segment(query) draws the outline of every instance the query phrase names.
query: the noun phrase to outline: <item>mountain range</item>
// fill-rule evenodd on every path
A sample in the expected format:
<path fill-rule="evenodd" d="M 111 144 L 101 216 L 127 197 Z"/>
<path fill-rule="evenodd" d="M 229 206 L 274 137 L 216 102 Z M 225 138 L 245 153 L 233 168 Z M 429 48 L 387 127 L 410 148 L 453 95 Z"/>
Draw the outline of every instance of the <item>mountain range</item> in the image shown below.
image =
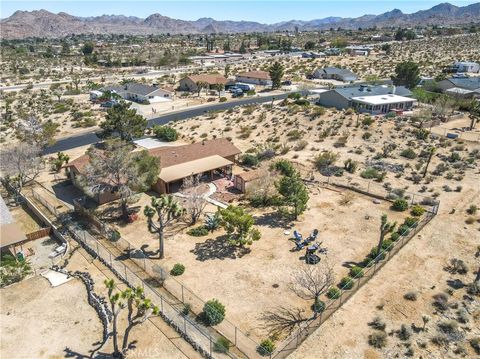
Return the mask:
<path fill-rule="evenodd" d="M 3 39 L 18 39 L 30 37 L 42 37 L 55 38 L 62 37 L 72 34 L 128 34 L 133 35 L 162 34 L 188 34 L 235 33 L 289 31 L 323 30 L 332 28 L 356 29 L 360 27 L 365 28 L 375 26 L 379 28 L 403 26 L 430 25 L 447 25 L 472 23 L 480 23 L 480 2 L 462 7 L 458 7 L 448 3 L 442 3 L 429 9 L 407 14 L 397 9 L 378 15 L 365 15 L 355 18 L 330 17 L 308 21 L 296 20 L 287 21 L 271 24 L 266 24 L 250 21 L 236 21 L 224 20 L 220 21 L 210 18 L 203 18 L 193 21 L 175 19 L 158 14 L 153 14 L 144 19 L 132 16 L 116 15 L 106 15 L 91 17 L 81 17 L 73 16 L 63 12 L 56 14 L 45 10 L 23 11 L 17 11 L 9 17 L 1 20 L 0 25 L 1 34 Z"/>

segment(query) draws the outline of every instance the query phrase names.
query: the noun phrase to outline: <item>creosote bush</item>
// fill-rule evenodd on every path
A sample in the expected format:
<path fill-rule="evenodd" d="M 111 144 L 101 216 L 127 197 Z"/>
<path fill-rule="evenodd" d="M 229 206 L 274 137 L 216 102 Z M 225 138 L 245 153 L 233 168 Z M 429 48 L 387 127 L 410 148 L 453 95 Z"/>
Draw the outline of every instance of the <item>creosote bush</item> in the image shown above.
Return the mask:
<path fill-rule="evenodd" d="M 415 217 L 419 217 L 423 215 L 425 212 L 426 211 L 425 208 L 419 205 L 414 205 L 411 209 L 410 214 Z"/>
<path fill-rule="evenodd" d="M 231 342 L 226 338 L 222 336 L 220 336 L 216 341 L 214 344 L 213 350 L 216 352 L 221 353 L 226 353 L 228 352 L 231 345 Z"/>
<path fill-rule="evenodd" d="M 417 293 L 412 291 L 408 292 L 404 294 L 404 299 L 412 301 L 416 301 L 417 299 Z"/>
<path fill-rule="evenodd" d="M 206 324 L 212 326 L 216 325 L 220 323 L 224 320 L 225 316 L 225 306 L 220 302 L 216 298 L 208 301 L 204 304 L 203 311 L 203 318 Z"/>
<path fill-rule="evenodd" d="M 401 212 L 407 210 L 408 208 L 408 202 L 404 199 L 398 199 L 394 201 L 391 207 L 393 210 Z"/>
<path fill-rule="evenodd" d="M 260 355 L 265 356 L 269 356 L 273 353 L 275 349 L 275 345 L 271 339 L 264 339 L 260 344 L 257 349 L 257 351 Z"/>
<path fill-rule="evenodd" d="M 355 266 L 350 269 L 350 277 L 355 278 L 363 277 L 364 273 L 362 268 L 358 266 Z"/>
<path fill-rule="evenodd" d="M 352 278 L 348 276 L 341 278 L 341 280 L 339 286 L 340 289 L 348 290 L 353 288 L 354 284 L 354 282 Z"/>
<path fill-rule="evenodd" d="M 387 335 L 385 332 L 381 331 L 376 331 L 368 336 L 368 343 L 372 346 L 376 348 L 382 348 L 386 346 L 387 340 Z"/>
<path fill-rule="evenodd" d="M 183 264 L 177 263 L 173 266 L 173 267 L 170 272 L 170 274 L 174 276 L 178 276 L 182 275 L 185 271 L 185 267 Z"/>
<path fill-rule="evenodd" d="M 336 299 L 340 297 L 341 293 L 339 289 L 335 287 L 331 287 L 327 292 L 327 297 L 331 299 Z"/>

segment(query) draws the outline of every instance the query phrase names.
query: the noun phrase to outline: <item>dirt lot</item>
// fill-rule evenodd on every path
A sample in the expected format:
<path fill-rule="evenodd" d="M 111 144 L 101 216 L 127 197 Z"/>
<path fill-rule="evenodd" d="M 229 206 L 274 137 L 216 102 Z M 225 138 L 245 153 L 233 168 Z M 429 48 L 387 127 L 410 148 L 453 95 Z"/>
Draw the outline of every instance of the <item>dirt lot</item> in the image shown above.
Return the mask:
<path fill-rule="evenodd" d="M 385 201 L 379 204 L 373 204 L 372 198 L 348 191 L 340 192 L 316 188 L 311 191 L 310 207 L 293 227 L 279 216 L 276 211 L 253 211 L 256 223 L 262 234 L 261 240 L 244 249 L 232 247 L 226 243 L 224 231 L 217 231 L 212 235 L 201 237 L 193 237 L 183 233 L 174 232 L 166 242 L 166 257 L 160 264 L 169 271 L 175 263 L 183 263 L 188 269 L 178 280 L 204 300 L 216 298 L 227 306 L 227 319 L 258 340 L 266 334 L 260 327 L 264 324 L 261 319 L 262 313 L 281 305 L 301 308 L 307 310 L 311 303 L 298 298 L 289 288 L 292 272 L 304 265 L 304 251 L 294 251 L 295 244 L 290 239 L 295 228 L 306 237 L 316 228 L 321 232 L 318 239 L 322 246 L 328 248 L 328 256 L 322 256 L 322 260 L 327 260 L 333 266 L 338 281 L 348 273 L 348 268 L 341 265 L 351 261 L 361 261 L 378 241 L 377 234 L 380 216 L 384 213 L 389 215 L 390 220 L 401 222 L 408 214 L 395 212 L 389 209 L 390 203 Z M 143 213 L 140 212 L 141 219 L 132 224 L 120 228 L 121 235 L 139 249 L 142 245 L 145 252 L 155 252 L 158 248 L 157 236 L 148 233 Z M 339 202 L 345 196 L 351 197 L 351 203 L 342 207 Z M 134 206 L 149 202 L 146 197 Z M 284 230 L 289 230 L 291 235 L 285 235 Z"/>

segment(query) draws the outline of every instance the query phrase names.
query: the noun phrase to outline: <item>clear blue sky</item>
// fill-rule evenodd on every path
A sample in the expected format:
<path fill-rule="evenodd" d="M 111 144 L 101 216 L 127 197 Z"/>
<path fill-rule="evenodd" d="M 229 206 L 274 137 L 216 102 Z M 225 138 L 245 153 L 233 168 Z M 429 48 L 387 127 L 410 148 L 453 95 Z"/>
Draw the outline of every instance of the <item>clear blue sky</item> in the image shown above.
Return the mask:
<path fill-rule="evenodd" d="M 153 13 L 157 13 L 174 18 L 188 20 L 195 20 L 201 17 L 210 17 L 220 20 L 246 20 L 270 23 L 294 19 L 301 20 L 309 20 L 322 18 L 330 16 L 355 17 L 367 14 L 378 14 L 398 8 L 404 12 L 409 13 L 429 8 L 441 2 L 437 0 L 421 0 L 417 1 L 407 0 L 322 0 L 298 1 L 274 0 L 254 1 L 250 0 L 184 1 L 179 0 L 175 1 L 152 0 L 148 1 L 109 0 L 97 1 L 88 0 L 26 1 L 21 0 L 9 1 L 2 0 L 0 4 L 0 17 L 4 18 L 9 16 L 17 10 L 35 10 L 44 9 L 57 13 L 62 11 L 77 16 L 94 16 L 108 14 L 135 16 L 143 18 Z M 477 1 L 450 1 L 453 5 L 464 6 Z"/>

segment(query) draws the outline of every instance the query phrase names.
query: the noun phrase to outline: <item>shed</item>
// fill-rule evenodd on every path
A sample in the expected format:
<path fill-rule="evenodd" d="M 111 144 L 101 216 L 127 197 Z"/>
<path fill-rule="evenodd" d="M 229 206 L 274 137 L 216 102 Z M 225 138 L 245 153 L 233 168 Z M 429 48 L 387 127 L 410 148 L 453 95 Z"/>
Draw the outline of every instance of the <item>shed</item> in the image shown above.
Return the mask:
<path fill-rule="evenodd" d="M 265 169 L 261 168 L 256 170 L 246 171 L 239 174 L 235 175 L 234 183 L 234 187 L 243 193 L 246 193 L 247 189 L 249 185 L 250 184 L 258 180 L 267 176 L 269 172 Z"/>

